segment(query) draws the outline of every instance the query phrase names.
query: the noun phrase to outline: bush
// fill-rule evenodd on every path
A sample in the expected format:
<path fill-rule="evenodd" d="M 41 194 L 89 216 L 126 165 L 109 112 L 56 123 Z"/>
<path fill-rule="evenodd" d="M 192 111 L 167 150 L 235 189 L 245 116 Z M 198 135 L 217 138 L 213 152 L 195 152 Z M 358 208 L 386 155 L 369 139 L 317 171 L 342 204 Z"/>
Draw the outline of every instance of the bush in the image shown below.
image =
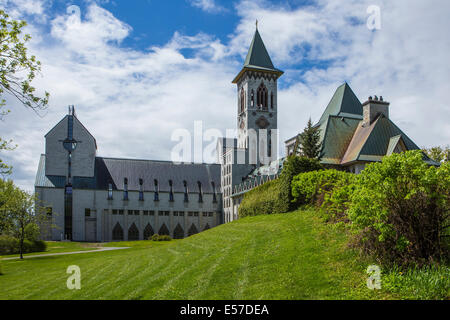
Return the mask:
<path fill-rule="evenodd" d="M 168 235 L 161 235 L 155 234 L 149 238 L 149 240 L 154 241 L 159 241 L 157 242 L 164 241 L 170 241 L 173 239 Z"/>
<path fill-rule="evenodd" d="M 35 241 L 39 238 L 40 234 L 40 229 L 38 225 L 34 223 L 29 223 L 25 228 L 25 239 L 29 240 L 30 241 Z"/>
<path fill-rule="evenodd" d="M 241 218 L 249 216 L 252 216 L 268 214 L 272 214 L 277 212 L 279 205 L 280 198 L 279 179 L 277 179 L 266 183 L 250 191 L 245 194 L 242 202 L 239 207 L 239 217 Z"/>
<path fill-rule="evenodd" d="M 20 253 L 20 241 L 16 238 L 8 236 L 0 236 L 0 255 L 7 255 L 16 254 Z M 36 241 L 24 240 L 23 253 L 44 252 L 47 248 L 47 244 L 43 241 Z"/>
<path fill-rule="evenodd" d="M 327 218 L 336 221 L 349 221 L 345 211 L 348 209 L 350 197 L 354 189 L 354 184 L 357 178 L 355 174 L 339 171 L 333 169 L 331 170 L 326 170 L 310 172 L 301 174 L 294 177 L 292 184 L 292 189 L 293 201 L 297 206 L 306 205 L 313 205 L 321 209 L 321 212 L 327 214 Z"/>
<path fill-rule="evenodd" d="M 280 191 L 278 204 L 277 209 L 278 213 L 283 213 L 288 212 L 294 210 L 296 206 L 293 202 L 292 189 L 292 182 L 294 177 L 301 173 L 309 172 L 313 171 L 322 170 L 323 168 L 318 159 L 312 159 L 304 157 L 291 156 L 284 162 L 283 170 L 280 176 L 279 181 L 280 179 L 279 185 Z"/>
<path fill-rule="evenodd" d="M 419 151 L 412 151 L 383 158 L 382 163 L 369 164 L 359 176 L 352 195 L 348 213 L 357 234 L 356 243 L 362 247 L 365 252 L 375 255 L 380 261 L 388 264 L 395 263 L 399 265 L 420 264 L 447 259 L 449 254 L 449 221 L 448 214 L 450 207 L 450 163 L 445 163 L 439 168 L 428 166 L 423 160 L 423 154 Z"/>

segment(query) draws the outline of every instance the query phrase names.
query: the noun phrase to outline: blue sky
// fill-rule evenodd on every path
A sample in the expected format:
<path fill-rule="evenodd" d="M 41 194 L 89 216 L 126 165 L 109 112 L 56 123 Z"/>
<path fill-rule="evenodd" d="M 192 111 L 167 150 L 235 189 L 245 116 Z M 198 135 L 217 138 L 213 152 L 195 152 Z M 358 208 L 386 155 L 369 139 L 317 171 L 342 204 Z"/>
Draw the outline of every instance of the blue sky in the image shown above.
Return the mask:
<path fill-rule="evenodd" d="M 26 31 L 33 36 L 29 50 L 43 63 L 42 74 L 33 82 L 39 92 L 49 91 L 51 95 L 50 105 L 45 113 L 38 115 L 26 109 L 7 96 L 7 104 L 13 110 L 0 125 L 0 137 L 13 140 L 19 147 L 11 152 L 1 152 L 0 157 L 14 166 L 13 179 L 22 187 L 32 190 L 39 157 L 45 150 L 44 136 L 67 112 L 67 105 L 75 105 L 79 119 L 97 139 L 99 156 L 169 160 L 175 143 L 171 138 L 174 131 L 181 128 L 192 132 L 195 121 L 202 121 L 204 129 L 216 129 L 224 134 L 226 129 L 236 129 L 237 95 L 232 80 L 241 68 L 255 29 L 255 20 L 259 19 L 259 30 L 276 67 L 286 71 L 279 82 L 278 103 L 280 142 L 293 136 L 303 129 L 309 117 L 317 121 L 338 86 L 346 80 L 363 103 L 370 95 L 383 95 L 390 103 L 391 119 L 420 146 L 446 145 L 450 143 L 450 109 L 448 97 L 450 90 L 450 40 L 448 36 L 450 4 L 447 0 L 367 0 L 252 1 L 246 0 L 224 1 L 215 0 L 125 1 L 88 0 L 72 1 L 50 0 L 0 0 L 0 6 L 15 18 L 25 19 L 30 23 Z M 381 9 L 381 30 L 369 30 L 365 24 L 369 16 L 367 9 L 374 4 Z M 77 11 L 67 9 L 74 5 L 79 9 L 79 17 Z"/>

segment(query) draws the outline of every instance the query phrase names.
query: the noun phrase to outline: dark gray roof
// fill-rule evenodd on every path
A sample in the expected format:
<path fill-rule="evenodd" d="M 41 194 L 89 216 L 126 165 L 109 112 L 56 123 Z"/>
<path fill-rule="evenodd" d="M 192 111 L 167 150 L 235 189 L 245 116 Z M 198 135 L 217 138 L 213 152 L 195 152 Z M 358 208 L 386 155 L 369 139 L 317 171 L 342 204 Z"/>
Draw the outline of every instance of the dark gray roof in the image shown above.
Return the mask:
<path fill-rule="evenodd" d="M 124 184 L 124 179 L 128 178 L 128 188 L 130 191 L 139 190 L 139 179 L 143 179 L 144 191 L 154 191 L 154 179 L 158 180 L 159 191 L 166 192 L 170 191 L 169 180 L 173 180 L 173 192 L 184 192 L 184 181 L 186 181 L 190 192 L 198 192 L 198 181 L 201 182 L 203 193 L 213 193 L 212 182 L 214 182 L 217 193 L 220 193 L 220 180 L 221 167 L 217 164 L 176 164 L 166 161 L 139 160 L 125 159 L 103 158 L 97 157 L 95 160 L 95 177 L 89 178 L 74 177 L 72 186 L 76 189 L 94 189 L 107 190 L 109 182 L 113 184 L 113 188 L 117 190 L 123 190 Z M 45 155 L 41 155 L 35 186 L 38 187 L 63 188 L 65 184 L 65 177 L 45 175 Z"/>

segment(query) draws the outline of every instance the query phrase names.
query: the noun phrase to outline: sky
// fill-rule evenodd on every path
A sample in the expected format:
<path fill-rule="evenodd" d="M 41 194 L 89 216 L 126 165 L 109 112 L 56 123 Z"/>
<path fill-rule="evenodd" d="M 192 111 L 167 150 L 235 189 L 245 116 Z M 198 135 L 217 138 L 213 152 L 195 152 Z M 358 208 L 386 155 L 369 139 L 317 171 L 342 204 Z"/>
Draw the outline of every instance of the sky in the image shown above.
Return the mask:
<path fill-rule="evenodd" d="M 362 103 L 370 96 L 380 95 L 390 102 L 390 117 L 420 148 L 450 144 L 450 38 L 447 33 L 450 28 L 450 1 L 444 0 L 358 0 L 225 1 L 215 0 L 128 1 L 88 0 L 73 1 L 57 0 L 0 0 L 0 7 L 15 19 L 24 19 L 29 23 L 25 31 L 33 36 L 28 48 L 42 63 L 42 71 L 33 83 L 39 93 L 50 92 L 49 108 L 44 112 L 37 113 L 22 106 L 10 96 L 5 97 L 11 113 L 0 122 L 0 137 L 13 140 L 18 146 L 14 151 L 0 151 L 0 158 L 13 167 L 12 179 L 21 187 L 32 192 L 40 154 L 45 152 L 44 135 L 67 114 L 68 105 L 75 105 L 78 118 L 97 140 L 98 156 L 162 160 L 170 160 L 173 147 L 178 143 L 172 140 L 173 131 L 181 128 L 193 132 L 195 121 L 202 121 L 203 130 L 217 129 L 225 134 L 225 129 L 236 129 L 237 99 L 236 87 L 231 82 L 241 69 L 255 30 L 255 21 L 275 66 L 286 73 L 279 79 L 278 106 L 278 122 L 281 143 L 303 130 L 309 118 L 317 121 L 339 85 L 347 81 Z M 375 6 L 380 9 L 378 28 L 368 28 L 368 22 L 374 15 L 368 8 Z"/>

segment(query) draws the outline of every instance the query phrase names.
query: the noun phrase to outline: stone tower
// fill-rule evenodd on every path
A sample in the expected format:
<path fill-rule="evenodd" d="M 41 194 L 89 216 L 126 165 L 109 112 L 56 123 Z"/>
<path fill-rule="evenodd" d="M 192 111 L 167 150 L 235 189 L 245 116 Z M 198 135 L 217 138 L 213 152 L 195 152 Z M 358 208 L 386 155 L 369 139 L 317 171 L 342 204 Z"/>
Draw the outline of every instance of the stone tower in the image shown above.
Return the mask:
<path fill-rule="evenodd" d="M 277 158 L 276 152 L 277 148 L 274 144 L 278 141 L 274 130 L 278 130 L 277 123 L 278 119 L 277 86 L 278 79 L 284 72 L 275 68 L 268 53 L 257 28 L 249 49 L 244 65 L 242 69 L 233 81 L 237 85 L 238 103 L 237 117 L 238 139 L 238 148 L 247 149 L 250 164 L 260 165 L 265 164 Z"/>

